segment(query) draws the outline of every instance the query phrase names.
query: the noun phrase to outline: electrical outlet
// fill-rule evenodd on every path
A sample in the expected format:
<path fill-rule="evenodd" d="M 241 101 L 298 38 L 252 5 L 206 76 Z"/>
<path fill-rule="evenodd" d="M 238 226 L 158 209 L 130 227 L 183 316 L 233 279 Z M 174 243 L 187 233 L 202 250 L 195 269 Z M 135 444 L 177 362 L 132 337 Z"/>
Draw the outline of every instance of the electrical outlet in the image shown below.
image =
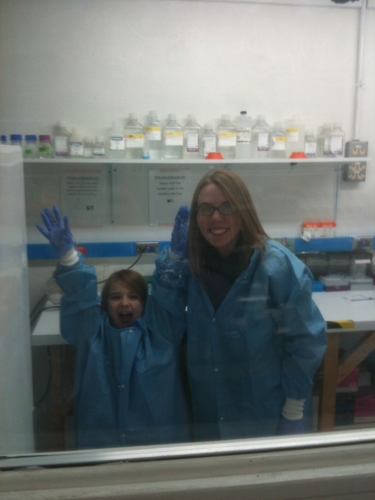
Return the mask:
<path fill-rule="evenodd" d="M 295 248 L 295 239 L 293 238 L 288 238 L 284 237 L 286 238 L 274 238 L 274 240 L 283 245 L 289 250 L 292 252 L 294 252 Z"/>
<path fill-rule="evenodd" d="M 356 162 L 352 164 L 345 164 L 343 167 L 343 180 L 352 182 L 365 181 L 366 175 L 366 162 Z"/>
<path fill-rule="evenodd" d="M 139 254 L 143 253 L 152 254 L 158 254 L 159 252 L 159 247 L 158 242 L 139 242 L 141 243 L 136 243 L 136 253 Z"/>
<path fill-rule="evenodd" d="M 366 157 L 368 153 L 368 142 L 361 141 L 357 140 L 351 140 L 353 141 L 348 141 L 345 146 L 345 156 L 348 157 Z"/>
<path fill-rule="evenodd" d="M 373 238 L 371 237 L 359 237 L 354 239 L 354 242 L 353 249 L 360 249 L 372 251 L 373 247 Z"/>

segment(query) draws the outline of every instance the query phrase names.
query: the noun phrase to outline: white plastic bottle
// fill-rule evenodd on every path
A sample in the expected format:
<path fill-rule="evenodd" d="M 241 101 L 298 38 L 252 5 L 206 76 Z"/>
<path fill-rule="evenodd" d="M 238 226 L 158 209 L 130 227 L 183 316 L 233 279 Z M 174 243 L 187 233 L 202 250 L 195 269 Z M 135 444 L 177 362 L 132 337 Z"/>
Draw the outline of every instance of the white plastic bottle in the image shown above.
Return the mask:
<path fill-rule="evenodd" d="M 69 152 L 70 134 L 67 129 L 65 121 L 61 121 L 56 124 L 54 128 L 54 137 L 53 141 L 54 157 L 69 157 Z"/>
<path fill-rule="evenodd" d="M 236 155 L 236 129 L 235 125 L 231 122 L 229 114 L 223 114 L 221 121 L 218 126 L 217 131 L 218 140 L 217 151 L 221 153 L 224 159 L 234 159 Z"/>
<path fill-rule="evenodd" d="M 264 115 L 258 115 L 257 120 L 252 129 L 252 157 L 257 158 L 268 158 L 270 154 L 270 126 L 266 123 Z"/>
<path fill-rule="evenodd" d="M 293 152 L 304 152 L 305 146 L 305 126 L 297 115 L 294 115 L 291 119 L 286 122 L 286 139 L 287 137 L 286 145 L 286 156 L 288 159 Z"/>
<path fill-rule="evenodd" d="M 148 156 L 151 160 L 160 159 L 162 156 L 162 135 L 161 133 L 162 129 L 160 120 L 158 118 L 156 111 L 150 111 L 147 120 L 145 127 L 145 137 L 144 154 Z"/>
<path fill-rule="evenodd" d="M 178 159 L 182 158 L 183 144 L 183 129 L 181 125 L 176 121 L 176 115 L 172 113 L 168 115 L 168 121 L 164 126 L 162 131 L 163 143 L 163 151 L 162 156 L 166 159 Z"/>
<path fill-rule="evenodd" d="M 82 137 L 78 133 L 75 128 L 73 128 L 69 143 L 69 151 L 70 157 L 84 158 L 83 157 L 84 146 Z"/>
<path fill-rule="evenodd" d="M 239 116 L 236 118 L 234 123 L 236 127 L 236 152 L 235 157 L 239 159 L 245 159 L 250 158 L 251 154 L 251 134 L 252 122 L 251 117 L 248 116 L 246 111 L 241 111 Z"/>
<path fill-rule="evenodd" d="M 341 128 L 341 123 L 334 123 L 330 136 L 329 145 L 330 143 L 330 156 L 337 157 L 341 157 L 344 155 L 345 135 L 344 131 Z"/>
<path fill-rule="evenodd" d="M 124 131 L 122 126 L 121 121 L 112 121 L 112 128 L 109 135 L 108 152 L 108 158 L 115 159 L 124 159 L 125 155 L 125 142 Z"/>
<path fill-rule="evenodd" d="M 188 120 L 183 130 L 184 137 L 183 152 L 183 158 L 190 159 L 197 159 L 203 157 L 202 150 L 201 137 L 202 129 L 200 125 L 196 122 L 196 118 L 194 114 L 188 114 Z"/>
<path fill-rule="evenodd" d="M 304 150 L 305 154 L 308 158 L 312 158 L 317 156 L 317 140 L 312 130 L 306 130 L 305 137 L 305 148 Z"/>
<path fill-rule="evenodd" d="M 318 156 L 321 157 L 329 157 L 330 155 L 330 136 L 332 129 L 332 124 L 328 123 L 327 123 L 323 125 L 317 141 L 318 152 Z"/>
<path fill-rule="evenodd" d="M 84 144 L 83 155 L 86 158 L 92 158 L 93 156 L 93 142 L 91 138 L 87 137 L 85 137 L 83 141 Z"/>
<path fill-rule="evenodd" d="M 137 117 L 134 113 L 130 113 L 127 121 L 125 127 L 125 158 L 130 159 L 142 159 L 143 154 L 144 142 L 144 129 L 142 125 L 137 121 Z"/>
<path fill-rule="evenodd" d="M 103 136 L 97 136 L 93 145 L 93 157 L 96 158 L 104 158 L 106 155 L 105 140 Z"/>
<path fill-rule="evenodd" d="M 271 133 L 270 156 L 272 158 L 286 158 L 286 134 L 280 122 L 276 122 L 273 129 Z"/>
<path fill-rule="evenodd" d="M 203 157 L 204 158 L 211 152 L 216 152 L 217 150 L 217 137 L 214 131 L 211 123 L 205 123 L 202 135 L 202 139 Z"/>

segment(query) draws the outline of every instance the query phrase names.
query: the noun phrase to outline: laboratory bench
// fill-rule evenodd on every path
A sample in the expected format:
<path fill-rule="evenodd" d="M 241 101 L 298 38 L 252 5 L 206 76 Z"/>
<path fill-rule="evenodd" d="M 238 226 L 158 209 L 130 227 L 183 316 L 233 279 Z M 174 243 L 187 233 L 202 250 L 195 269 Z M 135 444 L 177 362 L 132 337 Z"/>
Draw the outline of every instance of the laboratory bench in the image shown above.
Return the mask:
<path fill-rule="evenodd" d="M 368 355 L 375 347 L 375 290 L 362 291 L 324 292 L 313 293 L 313 298 L 326 321 L 328 345 L 322 367 L 322 375 L 319 401 L 319 410 L 317 430 L 321 432 L 334 430 L 335 420 L 336 394 L 337 384 L 346 378 Z M 64 415 L 71 410 L 72 396 L 66 401 L 62 400 L 61 382 L 63 375 L 61 359 L 62 351 L 67 343 L 59 333 L 59 308 L 53 308 L 51 304 L 47 302 L 46 307 L 41 314 L 32 334 L 32 346 L 49 346 L 51 361 L 51 398 L 54 409 L 52 410 L 53 426 L 56 434 L 55 445 L 63 448 Z M 357 333 L 363 333 L 350 352 L 345 354 L 344 359 L 339 359 L 339 352 L 340 338 L 343 334 L 358 337 Z"/>

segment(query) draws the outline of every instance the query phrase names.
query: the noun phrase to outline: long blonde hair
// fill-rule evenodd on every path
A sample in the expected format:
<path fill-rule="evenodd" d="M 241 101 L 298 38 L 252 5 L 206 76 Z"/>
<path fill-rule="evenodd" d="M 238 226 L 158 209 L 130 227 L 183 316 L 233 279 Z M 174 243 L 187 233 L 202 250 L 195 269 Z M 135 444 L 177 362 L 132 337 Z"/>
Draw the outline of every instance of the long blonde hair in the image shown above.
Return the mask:
<path fill-rule="evenodd" d="M 235 208 L 235 216 L 239 218 L 241 228 L 240 239 L 238 243 L 240 255 L 240 260 L 244 263 L 249 261 L 253 249 L 258 248 L 262 255 L 265 242 L 268 237 L 261 224 L 254 205 L 247 187 L 241 177 L 232 171 L 220 169 L 216 169 L 204 175 L 199 182 L 195 190 L 192 200 L 189 226 L 188 241 L 188 254 L 192 270 L 196 275 L 200 276 L 201 263 L 207 243 L 200 231 L 197 220 L 198 197 L 202 189 L 209 184 L 214 184 L 221 189 L 226 196 L 231 205 Z"/>

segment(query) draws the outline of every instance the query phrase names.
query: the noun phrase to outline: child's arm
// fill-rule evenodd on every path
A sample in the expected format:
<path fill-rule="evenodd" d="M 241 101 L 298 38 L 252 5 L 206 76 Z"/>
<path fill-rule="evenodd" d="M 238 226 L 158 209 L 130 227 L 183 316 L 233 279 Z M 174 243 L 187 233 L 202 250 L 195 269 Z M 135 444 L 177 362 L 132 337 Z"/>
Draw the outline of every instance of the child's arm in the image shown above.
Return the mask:
<path fill-rule="evenodd" d="M 62 218 L 58 208 L 54 206 L 52 211 L 47 208 L 41 214 L 45 227 L 37 223 L 37 228 L 49 241 L 55 249 L 60 257 L 60 261 L 55 272 L 55 277 L 58 284 L 64 292 L 61 302 L 60 329 L 62 336 L 70 343 L 74 345 L 96 332 L 100 319 L 99 299 L 97 295 L 97 283 L 95 270 L 93 266 L 88 267 L 84 266 L 83 257 L 74 248 L 74 244 L 67 217 Z"/>

